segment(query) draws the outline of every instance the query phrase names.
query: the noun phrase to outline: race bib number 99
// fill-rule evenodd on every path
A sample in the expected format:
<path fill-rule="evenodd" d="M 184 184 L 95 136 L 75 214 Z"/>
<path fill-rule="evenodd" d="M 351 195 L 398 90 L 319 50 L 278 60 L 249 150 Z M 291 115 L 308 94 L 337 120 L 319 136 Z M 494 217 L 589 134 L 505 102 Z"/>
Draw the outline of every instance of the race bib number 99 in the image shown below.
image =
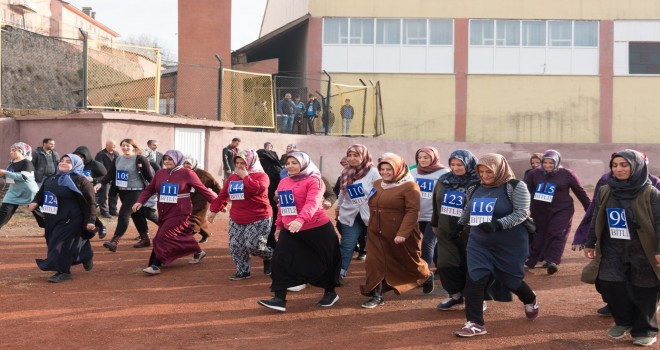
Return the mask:
<path fill-rule="evenodd" d="M 56 215 L 58 210 L 58 203 L 57 198 L 52 192 L 46 191 L 45 190 L 44 197 L 44 201 L 42 206 L 41 207 L 41 211 L 46 214 L 49 214 Z"/>
<path fill-rule="evenodd" d="M 428 198 L 428 199 L 432 198 L 432 196 L 434 188 L 435 180 L 431 179 L 427 179 L 419 178 L 416 181 L 420 189 L 421 194 L 421 198 Z"/>
<path fill-rule="evenodd" d="M 162 183 L 160 189 L 159 202 L 164 203 L 177 203 L 179 188 L 179 184 L 171 183 Z"/>
<path fill-rule="evenodd" d="M 281 214 L 283 216 L 297 216 L 297 210 L 296 208 L 293 194 L 291 190 L 286 190 L 282 191 L 278 191 L 278 197 Z"/>
<path fill-rule="evenodd" d="M 548 183 L 540 182 L 537 186 L 535 191 L 534 198 L 536 200 L 551 203 L 553 199 L 557 185 L 552 183 Z"/>
<path fill-rule="evenodd" d="M 244 194 L 244 185 L 242 181 L 231 181 L 229 185 L 229 191 L 228 189 L 229 195 L 231 200 L 243 200 L 245 199 Z"/>
<path fill-rule="evenodd" d="M 470 219 L 469 226 L 477 226 L 484 222 L 491 222 L 494 208 L 497 198 L 477 198 L 472 200 L 470 210 Z"/>
<path fill-rule="evenodd" d="M 465 194 L 455 191 L 449 190 L 445 190 L 442 201 L 441 206 L 440 213 L 446 215 L 450 216 L 459 217 L 462 215 L 464 204 L 465 198 Z"/>
<path fill-rule="evenodd" d="M 349 197 L 351 201 L 351 203 L 357 206 L 364 204 L 367 200 L 367 197 L 364 190 L 363 184 L 360 183 L 356 184 L 348 185 L 346 189 Z"/>
<path fill-rule="evenodd" d="M 117 187 L 124 188 L 128 187 L 128 171 L 121 170 L 117 170 L 116 173 L 116 177 L 115 181 Z"/>
<path fill-rule="evenodd" d="M 631 239 L 629 230 L 627 224 L 626 216 L 624 210 L 620 208 L 607 208 L 608 225 L 610 233 L 610 237 L 614 239 L 620 239 L 629 240 Z"/>

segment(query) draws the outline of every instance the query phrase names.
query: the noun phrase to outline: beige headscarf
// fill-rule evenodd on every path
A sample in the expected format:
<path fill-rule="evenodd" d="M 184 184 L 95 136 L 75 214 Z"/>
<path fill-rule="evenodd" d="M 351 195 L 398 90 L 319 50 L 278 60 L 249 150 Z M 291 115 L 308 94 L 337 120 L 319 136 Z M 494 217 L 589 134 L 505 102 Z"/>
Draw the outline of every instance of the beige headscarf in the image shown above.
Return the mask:
<path fill-rule="evenodd" d="M 393 153 L 386 153 L 379 163 L 378 168 L 384 163 L 388 164 L 392 167 L 394 172 L 394 176 L 391 182 L 382 181 L 381 185 L 383 189 L 387 189 L 396 187 L 401 185 L 406 182 L 415 181 L 411 174 L 407 165 L 403 159 L 399 156 Z"/>
<path fill-rule="evenodd" d="M 514 173 L 506 160 L 502 155 L 493 153 L 489 153 L 480 157 L 477 164 L 477 170 L 480 165 L 484 166 L 490 169 L 494 174 L 495 178 L 494 183 L 490 185 L 486 185 L 482 183 L 483 186 L 489 188 L 498 187 L 504 184 L 510 180 L 515 178 Z"/>

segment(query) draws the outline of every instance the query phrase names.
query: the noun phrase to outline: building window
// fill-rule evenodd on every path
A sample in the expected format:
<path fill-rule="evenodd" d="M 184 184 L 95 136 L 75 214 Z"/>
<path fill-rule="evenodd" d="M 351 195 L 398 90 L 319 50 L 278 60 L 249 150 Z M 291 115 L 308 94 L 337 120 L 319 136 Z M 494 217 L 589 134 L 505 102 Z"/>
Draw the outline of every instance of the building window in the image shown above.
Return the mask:
<path fill-rule="evenodd" d="M 546 38 L 546 21 L 522 21 L 522 46 L 545 46 Z"/>
<path fill-rule="evenodd" d="M 514 20 L 498 20 L 495 22 L 496 30 L 496 42 L 495 42 L 497 46 L 520 46 L 520 21 Z"/>
<path fill-rule="evenodd" d="M 429 22 L 429 33 L 430 45 L 453 45 L 453 20 L 448 20 L 430 19 Z"/>
<path fill-rule="evenodd" d="M 424 19 L 403 19 L 404 31 L 404 45 L 426 45 L 427 41 L 427 21 Z"/>
<path fill-rule="evenodd" d="M 350 44 L 373 44 L 374 40 L 374 23 L 373 19 L 350 19 Z"/>
<path fill-rule="evenodd" d="M 494 20 L 470 20 L 470 45 L 487 46 L 492 46 L 494 43 Z"/>
<path fill-rule="evenodd" d="M 598 21 L 574 21 L 574 46 L 585 47 L 598 47 Z"/>
<path fill-rule="evenodd" d="M 376 19 L 376 44 L 397 45 L 401 45 L 401 23 L 400 19 Z"/>
<path fill-rule="evenodd" d="M 629 74 L 660 74 L 660 42 L 629 42 Z"/>
<path fill-rule="evenodd" d="M 549 21 L 548 24 L 549 28 L 548 45 L 551 46 L 571 46 L 572 42 L 572 21 Z"/>
<path fill-rule="evenodd" d="M 324 18 L 324 44 L 348 44 L 348 18 Z"/>

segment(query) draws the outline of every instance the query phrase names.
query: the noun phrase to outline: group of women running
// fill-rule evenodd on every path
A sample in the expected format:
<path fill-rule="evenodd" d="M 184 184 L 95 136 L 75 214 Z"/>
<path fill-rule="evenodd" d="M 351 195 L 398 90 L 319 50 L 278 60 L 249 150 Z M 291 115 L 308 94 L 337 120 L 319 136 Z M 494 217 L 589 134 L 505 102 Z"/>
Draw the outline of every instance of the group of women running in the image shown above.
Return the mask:
<path fill-rule="evenodd" d="M 338 234 L 326 211 L 334 204 L 334 194 L 309 155 L 292 147 L 277 164 L 277 156 L 244 149 L 234 157 L 235 170 L 221 187 L 196 170 L 196 161 L 173 149 L 163 155 L 163 168 L 156 171 L 130 138 L 121 141 L 122 154 L 95 187 L 112 182 L 117 186 L 122 203 L 115 233 L 103 246 L 115 253 L 131 217 L 141 237 L 136 247 L 152 246 L 145 274 L 160 275 L 162 267 L 182 257 L 192 255 L 191 264 L 199 263 L 205 256 L 192 232 L 206 229 L 205 210 L 211 202 L 208 221 L 212 223 L 218 212 L 225 212 L 229 202 L 229 249 L 237 271 L 228 278 L 233 281 L 251 278 L 251 255 L 263 260 L 263 273 L 271 276 L 273 297 L 257 301 L 261 306 L 286 312 L 287 292 L 298 290 L 309 284 L 323 289 L 319 307 L 331 307 L 340 299 L 335 287 L 344 285 L 360 237 L 367 235 L 358 258 L 368 254 L 365 264 L 366 278 L 359 291 L 367 298 L 361 306 L 369 310 L 384 304 L 383 294 L 389 291 L 400 294 L 420 287 L 425 295 L 434 291 L 433 267 L 449 297 L 436 306 L 444 312 L 463 304 L 467 323 L 453 334 L 462 338 L 487 334 L 484 321 L 485 299 L 511 301 L 511 292 L 522 302 L 525 318 L 533 321 L 539 314 L 539 302 L 533 289 L 524 281 L 525 269 L 534 269 L 540 261 L 550 276 L 558 272 L 574 212 L 571 190 L 591 218 L 587 231 L 573 241 L 591 261 L 583 271 L 582 280 L 596 285 L 616 323 L 606 334 L 618 340 L 630 332 L 635 345 L 651 346 L 657 339 L 656 307 L 660 290 L 660 194 L 650 179 L 646 156 L 632 149 L 612 154 L 607 178 L 591 201 L 574 172 L 561 166 L 561 155 L 555 149 L 533 155 L 523 180 L 517 180 L 506 159 L 500 154 L 485 154 L 478 158 L 467 150 L 454 150 L 448 158 L 448 167 L 440 162 L 438 149 L 428 146 L 417 150 L 412 168 L 396 153 L 384 153 L 375 164 L 367 147 L 358 143 L 349 147 L 339 180 L 335 216 Z M 84 172 L 84 160 L 73 152 L 60 158 L 56 174 L 46 180 L 31 201 L 13 202 L 22 188 L 35 188 L 33 174 L 23 161 L 31 155 L 29 146 L 21 142 L 11 146 L 12 164 L 0 173 L 13 183 L 2 207 L 3 216 L 18 205 L 29 204 L 29 210 L 43 212 L 48 258 L 36 260 L 40 269 L 57 272 L 48 281 L 61 282 L 71 279 L 70 266 L 82 263 L 85 270 L 93 269 L 93 253 L 89 240 L 98 231 L 93 184 Z M 158 233 L 151 242 L 143 209 L 155 194 L 157 198 Z M 265 172 L 260 159 L 273 159 L 276 167 Z M 198 196 L 195 210 L 192 195 Z"/>

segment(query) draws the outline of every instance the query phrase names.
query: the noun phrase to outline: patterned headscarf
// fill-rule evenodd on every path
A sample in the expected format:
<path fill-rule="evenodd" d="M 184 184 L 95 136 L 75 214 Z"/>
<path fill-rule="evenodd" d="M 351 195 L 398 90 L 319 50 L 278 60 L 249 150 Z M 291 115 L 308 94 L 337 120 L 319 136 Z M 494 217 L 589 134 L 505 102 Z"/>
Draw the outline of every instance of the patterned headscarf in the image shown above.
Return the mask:
<path fill-rule="evenodd" d="M 393 168 L 394 174 L 394 178 L 390 181 L 386 181 L 383 179 L 381 186 L 385 189 L 393 188 L 401 185 L 406 182 L 414 180 L 405 161 L 399 156 L 395 154 L 391 153 L 386 157 L 385 157 L 379 162 L 378 166 L 379 170 L 382 164 L 388 164 Z"/>
<path fill-rule="evenodd" d="M 450 156 L 448 162 L 451 163 L 452 158 L 461 161 L 464 165 L 466 170 L 465 174 L 459 176 L 450 171 L 450 172 L 441 176 L 439 180 L 446 185 L 453 185 L 464 186 L 475 180 L 479 180 L 479 177 L 476 171 L 477 159 L 469 150 L 455 150 Z"/>
<path fill-rule="evenodd" d="M 489 153 L 480 157 L 477 166 L 484 166 L 490 169 L 494 174 L 494 183 L 489 185 L 481 184 L 485 187 L 490 188 L 498 187 L 504 184 L 510 180 L 515 178 L 514 172 L 513 172 L 503 155 L 493 153 Z"/>
<path fill-rule="evenodd" d="M 61 172 L 57 165 L 55 178 L 57 179 L 57 184 L 60 186 L 64 186 L 77 193 L 82 194 L 71 178 L 72 173 L 76 174 L 79 176 L 83 176 L 84 163 L 80 157 L 74 154 L 66 154 L 60 158 L 60 162 L 61 160 L 66 157 L 70 158 L 72 162 L 72 170 L 67 172 Z"/>
<path fill-rule="evenodd" d="M 440 163 L 438 150 L 434 147 L 430 146 L 426 146 L 421 148 L 417 151 L 415 155 L 415 159 L 417 166 L 417 171 L 419 175 L 429 174 L 446 167 Z M 423 167 L 419 164 L 418 158 L 420 153 L 424 152 L 431 158 L 431 162 L 429 166 Z"/>
<path fill-rule="evenodd" d="M 197 168 L 198 164 L 198 161 L 191 155 L 186 155 L 184 161 L 185 162 L 187 162 L 191 164 L 193 170 Z"/>
<path fill-rule="evenodd" d="M 561 160 L 561 156 L 559 152 L 555 150 L 548 150 L 543 153 L 543 154 L 541 158 L 541 163 L 546 159 L 552 159 L 554 162 L 554 167 L 552 171 L 550 172 L 555 172 L 559 169 Z M 549 173 L 544 170 L 543 170 L 544 174 L 548 174 Z M 542 170 L 543 169 L 542 165 L 541 166 Z"/>
<path fill-rule="evenodd" d="M 289 174 L 288 177 L 296 181 L 311 177 L 318 179 L 319 183 L 322 182 L 320 170 L 318 168 L 311 160 L 308 154 L 300 151 L 294 151 L 287 154 L 287 159 L 291 157 L 295 158 L 300 165 L 301 169 L 299 173 L 293 176 Z"/>
<path fill-rule="evenodd" d="M 342 170 L 341 179 L 341 189 L 345 192 L 347 186 L 352 184 L 356 181 L 364 177 L 370 170 L 373 167 L 372 158 L 366 146 L 360 144 L 356 144 L 349 147 L 346 154 L 350 152 L 356 153 L 360 156 L 361 160 L 360 164 L 356 168 L 349 165 Z"/>
<path fill-rule="evenodd" d="M 248 173 L 265 172 L 259 160 L 258 155 L 254 150 L 249 149 L 245 149 L 240 151 L 239 152 L 234 159 L 234 163 L 236 158 L 240 158 L 244 160 L 246 164 L 246 166 Z"/>
<path fill-rule="evenodd" d="M 644 188 L 650 184 L 650 180 L 648 178 L 649 172 L 645 155 L 635 150 L 627 149 L 612 155 L 610 162 L 610 171 L 612 168 L 612 162 L 615 157 L 623 157 L 630 165 L 630 177 L 626 180 L 622 181 L 615 178 L 613 174 L 608 183 L 612 192 L 612 196 L 616 199 L 631 200 L 635 198 Z"/>
<path fill-rule="evenodd" d="M 26 159 L 29 161 L 33 160 L 32 159 L 32 148 L 26 143 L 21 142 L 17 142 L 10 146 L 13 148 L 19 151 L 24 157 Z"/>

